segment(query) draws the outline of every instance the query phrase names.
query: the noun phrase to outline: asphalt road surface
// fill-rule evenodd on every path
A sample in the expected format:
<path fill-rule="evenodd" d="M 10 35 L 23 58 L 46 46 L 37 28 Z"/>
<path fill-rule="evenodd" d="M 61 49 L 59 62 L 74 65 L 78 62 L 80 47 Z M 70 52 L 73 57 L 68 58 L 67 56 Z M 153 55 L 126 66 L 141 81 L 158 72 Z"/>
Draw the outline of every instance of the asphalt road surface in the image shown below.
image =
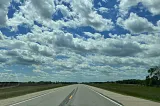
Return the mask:
<path fill-rule="evenodd" d="M 23 101 L 14 104 L 8 105 L 11 106 L 123 106 L 118 103 L 114 101 L 99 93 L 98 92 L 91 89 L 87 86 L 86 85 L 82 85 L 78 84 L 79 85 L 64 86 L 66 87 L 58 88 L 60 89 L 54 91 L 47 94 L 36 96 L 38 97 L 31 98 L 27 100 Z"/>

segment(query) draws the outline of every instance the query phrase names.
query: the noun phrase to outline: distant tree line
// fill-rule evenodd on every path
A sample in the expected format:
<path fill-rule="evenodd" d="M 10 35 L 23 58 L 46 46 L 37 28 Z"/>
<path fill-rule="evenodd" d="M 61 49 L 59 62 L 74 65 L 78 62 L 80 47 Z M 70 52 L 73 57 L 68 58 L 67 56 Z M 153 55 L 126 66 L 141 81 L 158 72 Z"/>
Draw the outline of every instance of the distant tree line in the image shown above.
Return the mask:
<path fill-rule="evenodd" d="M 124 84 L 134 84 L 141 85 L 145 85 L 145 80 L 132 79 L 128 79 L 126 80 L 113 81 L 101 82 L 86 82 L 88 83 L 84 82 L 83 84 L 98 84 L 111 83 Z"/>
<path fill-rule="evenodd" d="M 77 84 L 77 82 L 62 82 L 56 81 L 58 82 L 45 81 L 33 82 L 35 81 L 31 81 L 27 82 L 0 82 L 0 87 L 6 87 L 19 86 L 32 86 L 45 85 L 49 85 L 54 84 L 52 85 L 57 84 L 68 84 L 66 85 L 73 84 Z"/>
<path fill-rule="evenodd" d="M 82 82 L 82 84 L 96 84 L 111 83 L 126 84 L 135 84 L 139 85 L 154 86 L 160 86 L 160 67 L 156 66 L 157 67 L 153 67 L 148 70 L 149 75 L 147 76 L 145 80 L 134 79 L 130 79 L 118 81 L 114 81 L 102 82 Z M 78 84 L 78 82 L 63 82 L 55 81 L 57 82 L 45 81 L 40 81 L 38 82 L 31 81 L 27 82 L 0 82 L 0 87 L 4 87 L 17 86 L 35 86 L 39 85 L 54 84 Z"/>
<path fill-rule="evenodd" d="M 127 79 L 129 80 L 116 81 L 116 83 L 123 84 L 134 84 L 145 85 L 145 80 L 133 79 Z"/>
<path fill-rule="evenodd" d="M 150 75 L 146 76 L 146 79 L 142 80 L 136 79 L 131 79 L 123 80 L 115 81 L 101 82 L 88 82 L 83 84 L 97 84 L 110 83 L 125 84 L 133 84 L 147 86 L 155 86 L 160 87 L 160 67 L 156 66 L 157 67 L 153 67 L 148 70 L 148 74 Z"/>

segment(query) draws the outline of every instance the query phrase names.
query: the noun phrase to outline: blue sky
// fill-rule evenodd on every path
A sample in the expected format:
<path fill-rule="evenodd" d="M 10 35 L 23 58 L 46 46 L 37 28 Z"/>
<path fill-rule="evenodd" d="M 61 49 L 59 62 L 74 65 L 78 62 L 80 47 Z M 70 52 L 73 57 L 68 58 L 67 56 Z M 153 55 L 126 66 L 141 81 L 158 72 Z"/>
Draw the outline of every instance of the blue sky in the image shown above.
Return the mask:
<path fill-rule="evenodd" d="M 147 68 L 160 65 L 160 12 L 159 0 L 84 0 L 1 0 L 0 3 L 0 76 L 4 81 L 39 81 L 43 80 L 48 81 L 76 81 L 80 82 L 87 81 L 109 81 L 127 79 L 144 79 L 147 74 Z"/>

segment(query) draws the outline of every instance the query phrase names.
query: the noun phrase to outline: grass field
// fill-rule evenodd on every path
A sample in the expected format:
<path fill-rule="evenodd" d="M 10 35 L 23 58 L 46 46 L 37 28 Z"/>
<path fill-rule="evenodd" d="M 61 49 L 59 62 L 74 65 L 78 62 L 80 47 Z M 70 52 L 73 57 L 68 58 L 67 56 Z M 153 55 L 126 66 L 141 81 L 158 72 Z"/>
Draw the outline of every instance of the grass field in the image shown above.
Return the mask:
<path fill-rule="evenodd" d="M 123 94 L 137 97 L 146 99 L 158 102 L 160 102 L 160 87 L 150 87 L 137 85 L 133 85 L 119 84 L 106 83 L 104 84 L 91 84 L 89 85 L 104 89 L 115 92 Z"/>
<path fill-rule="evenodd" d="M 4 99 L 17 96 L 24 95 L 30 93 L 36 92 L 49 89 L 55 88 L 67 85 L 65 84 L 51 84 L 53 85 L 49 84 L 51 85 L 46 85 L 32 86 L 20 86 L 14 87 L 4 88 L 0 88 L 0 99 Z"/>

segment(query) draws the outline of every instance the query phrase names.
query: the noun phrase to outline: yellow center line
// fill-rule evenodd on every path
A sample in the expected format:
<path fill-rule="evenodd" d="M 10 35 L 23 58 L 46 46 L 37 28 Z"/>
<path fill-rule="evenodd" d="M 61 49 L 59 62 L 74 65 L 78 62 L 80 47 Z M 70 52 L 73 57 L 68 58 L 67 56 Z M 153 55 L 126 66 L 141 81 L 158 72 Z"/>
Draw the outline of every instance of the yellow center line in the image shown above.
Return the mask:
<path fill-rule="evenodd" d="M 71 99 L 72 99 L 73 96 L 72 95 L 68 98 Z"/>

